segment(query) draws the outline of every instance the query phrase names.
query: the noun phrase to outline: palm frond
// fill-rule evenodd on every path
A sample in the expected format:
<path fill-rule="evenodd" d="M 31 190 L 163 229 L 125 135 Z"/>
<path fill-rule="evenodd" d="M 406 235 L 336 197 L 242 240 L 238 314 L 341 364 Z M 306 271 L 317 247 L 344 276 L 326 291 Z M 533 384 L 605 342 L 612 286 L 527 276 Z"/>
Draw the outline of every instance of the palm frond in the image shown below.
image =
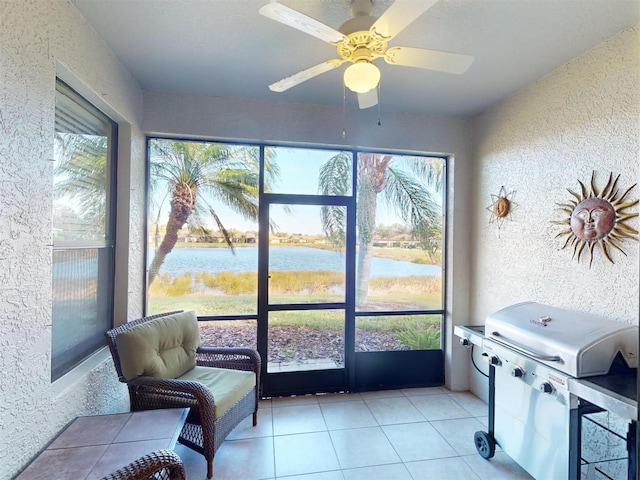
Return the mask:
<path fill-rule="evenodd" d="M 440 248 L 441 240 L 441 207 L 432 197 L 431 193 L 425 188 L 424 184 L 419 181 L 411 174 L 400 169 L 389 167 L 388 172 L 387 184 L 382 196 L 387 203 L 405 223 L 411 226 L 412 234 L 420 243 L 421 248 L 434 253 Z"/>
<path fill-rule="evenodd" d="M 211 208 L 210 212 L 215 221 L 217 226 L 219 230 L 223 235 L 225 241 L 233 254 L 235 255 L 235 252 L 233 244 L 230 233 L 227 230 L 222 223 L 221 220 L 215 211 Z"/>
<path fill-rule="evenodd" d="M 411 174 L 395 167 L 389 167 L 388 174 L 387 185 L 383 193 L 383 198 L 396 213 L 401 218 L 407 223 L 413 225 L 425 220 L 435 222 L 439 220 L 441 208 L 424 185 Z"/>
<path fill-rule="evenodd" d="M 442 158 L 434 157 L 424 157 L 402 156 L 396 164 L 399 167 L 403 167 L 411 171 L 421 180 L 427 185 L 431 187 L 436 191 L 442 191 L 444 184 L 444 173 L 445 163 Z"/>
<path fill-rule="evenodd" d="M 215 178 L 211 178 L 203 187 L 210 197 L 226 205 L 247 220 L 257 220 L 258 216 L 258 176 L 257 172 L 249 172 L 241 170 L 233 170 L 229 169 L 220 174 Z"/>
<path fill-rule="evenodd" d="M 352 157 L 350 153 L 346 152 L 342 152 L 329 159 L 326 163 L 321 166 L 319 174 L 318 185 L 319 192 L 323 195 L 328 195 L 341 196 L 346 195 L 351 191 L 352 168 Z"/>
<path fill-rule="evenodd" d="M 264 186 L 266 191 L 273 191 L 275 187 L 280 176 L 280 169 L 277 163 L 277 157 L 275 149 L 266 148 L 264 155 L 264 173 L 265 171 Z M 259 151 L 258 154 L 259 157 Z"/>
<path fill-rule="evenodd" d="M 351 180 L 352 176 L 351 172 L 352 158 L 350 154 L 346 152 L 341 152 L 331 158 L 321 166 L 319 174 L 319 193 L 326 195 L 347 195 L 351 189 Z M 324 233 L 334 246 L 343 246 L 346 238 L 346 211 L 344 207 L 334 206 L 323 206 L 321 209 L 321 222 Z"/>
<path fill-rule="evenodd" d="M 344 206 L 322 206 L 321 211 L 321 222 L 323 231 L 334 247 L 342 247 L 345 245 L 346 233 L 345 229 L 346 223 L 346 210 Z"/>

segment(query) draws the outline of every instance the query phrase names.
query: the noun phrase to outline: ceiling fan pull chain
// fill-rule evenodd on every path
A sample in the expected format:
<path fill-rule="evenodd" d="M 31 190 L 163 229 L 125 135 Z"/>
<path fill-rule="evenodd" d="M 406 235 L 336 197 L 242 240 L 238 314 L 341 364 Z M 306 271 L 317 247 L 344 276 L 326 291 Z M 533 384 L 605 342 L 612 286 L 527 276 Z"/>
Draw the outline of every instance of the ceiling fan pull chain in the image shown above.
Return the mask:
<path fill-rule="evenodd" d="M 346 87 L 343 82 L 343 121 L 342 138 L 346 138 L 346 130 L 345 126 L 346 120 L 345 106 L 346 102 Z"/>
<path fill-rule="evenodd" d="M 380 101 L 381 97 L 380 95 L 381 87 L 379 83 L 377 87 L 378 91 L 378 101 L 377 105 L 378 111 L 378 120 L 377 125 L 380 126 L 381 126 L 381 112 Z"/>

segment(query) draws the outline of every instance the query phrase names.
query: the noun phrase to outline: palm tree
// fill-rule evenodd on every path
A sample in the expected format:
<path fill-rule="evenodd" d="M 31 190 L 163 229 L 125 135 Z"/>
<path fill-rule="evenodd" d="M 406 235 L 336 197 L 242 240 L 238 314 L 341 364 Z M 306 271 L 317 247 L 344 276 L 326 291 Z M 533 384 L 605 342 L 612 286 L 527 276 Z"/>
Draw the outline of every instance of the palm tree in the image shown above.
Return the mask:
<path fill-rule="evenodd" d="M 152 150 L 150 165 L 150 196 L 162 185 L 166 188 L 164 199 L 156 207 L 159 211 L 163 202 L 169 197 L 170 206 L 168 219 L 164 235 L 158 245 L 149 269 L 148 285 L 151 285 L 167 255 L 174 247 L 177 241 L 179 230 L 187 223 L 191 229 L 207 233 L 203 219 L 205 214 L 211 216 L 228 246 L 233 250 L 231 237 L 214 207 L 215 202 L 229 207 L 246 219 L 254 220 L 258 218 L 259 168 L 259 149 L 250 147 L 198 142 L 184 142 L 169 140 L 156 140 L 151 144 Z M 265 183 L 271 182 L 277 175 L 277 168 L 270 162 L 265 162 Z M 158 222 L 156 222 L 156 233 L 159 238 Z"/>
<path fill-rule="evenodd" d="M 370 274 L 377 207 L 379 198 L 395 211 L 411 229 L 411 233 L 419 242 L 422 248 L 432 252 L 440 247 L 441 231 L 440 207 L 433 199 L 425 185 L 429 185 L 439 191 L 442 187 L 442 161 L 435 159 L 363 153 L 358 155 L 357 172 L 357 214 L 358 254 L 356 284 L 356 302 L 359 307 L 367 304 L 369 279 Z M 319 184 L 321 193 L 328 195 L 345 195 L 350 189 L 350 176 L 351 154 L 342 152 L 329 159 L 321 168 Z M 345 225 L 344 210 L 329 206 L 323 207 L 321 220 L 326 235 L 335 242 L 344 237 Z"/>

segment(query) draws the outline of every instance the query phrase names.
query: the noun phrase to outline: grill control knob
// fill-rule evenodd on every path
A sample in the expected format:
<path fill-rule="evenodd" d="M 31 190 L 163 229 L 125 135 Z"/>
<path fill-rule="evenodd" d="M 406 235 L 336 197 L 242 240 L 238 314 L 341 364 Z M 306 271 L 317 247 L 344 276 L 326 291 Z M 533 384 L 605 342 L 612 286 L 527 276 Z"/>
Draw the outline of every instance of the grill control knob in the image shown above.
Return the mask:
<path fill-rule="evenodd" d="M 469 338 L 464 337 L 460 339 L 460 343 L 461 345 L 466 347 L 470 345 L 471 343 L 469 339 Z"/>
<path fill-rule="evenodd" d="M 524 377 L 525 371 L 520 367 L 517 366 L 513 368 L 511 372 L 511 375 L 516 378 L 520 378 Z"/>
<path fill-rule="evenodd" d="M 489 363 L 494 366 L 498 366 L 501 365 L 501 361 L 499 357 L 495 355 L 492 355 L 489 360 Z"/>
<path fill-rule="evenodd" d="M 540 386 L 539 388 L 542 393 L 546 393 L 549 394 L 553 393 L 554 389 L 553 385 L 551 383 L 547 382 L 543 382 Z"/>

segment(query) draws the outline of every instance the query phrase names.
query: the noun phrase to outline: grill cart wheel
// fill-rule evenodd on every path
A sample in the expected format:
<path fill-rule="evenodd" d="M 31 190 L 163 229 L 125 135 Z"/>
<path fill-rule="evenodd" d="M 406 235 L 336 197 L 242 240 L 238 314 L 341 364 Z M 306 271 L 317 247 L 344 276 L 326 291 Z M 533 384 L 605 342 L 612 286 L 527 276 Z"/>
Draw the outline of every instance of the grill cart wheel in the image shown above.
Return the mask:
<path fill-rule="evenodd" d="M 483 431 L 477 431 L 474 435 L 474 440 L 475 446 L 479 455 L 486 459 L 490 459 L 494 456 L 496 443 L 492 436 L 488 433 Z"/>

